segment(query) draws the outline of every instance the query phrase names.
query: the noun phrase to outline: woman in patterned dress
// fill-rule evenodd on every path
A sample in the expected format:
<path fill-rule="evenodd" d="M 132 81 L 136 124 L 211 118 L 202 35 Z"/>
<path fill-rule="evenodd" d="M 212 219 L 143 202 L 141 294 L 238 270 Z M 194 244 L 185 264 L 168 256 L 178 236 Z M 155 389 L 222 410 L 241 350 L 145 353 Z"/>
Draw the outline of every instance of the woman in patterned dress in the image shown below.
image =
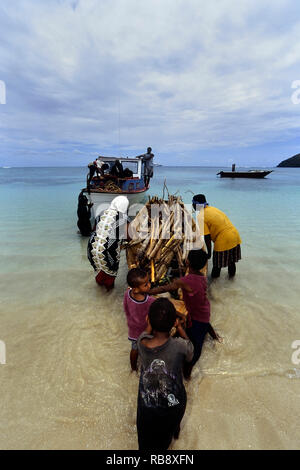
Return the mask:
<path fill-rule="evenodd" d="M 108 291 L 112 289 L 118 272 L 120 255 L 120 247 L 122 239 L 127 239 L 127 224 L 128 220 L 127 213 L 129 202 L 126 196 L 117 196 L 111 203 L 109 208 L 102 212 L 96 219 L 96 229 L 91 235 L 88 245 L 88 257 L 90 262 L 97 274 L 95 279 L 98 284 L 105 286 Z"/>

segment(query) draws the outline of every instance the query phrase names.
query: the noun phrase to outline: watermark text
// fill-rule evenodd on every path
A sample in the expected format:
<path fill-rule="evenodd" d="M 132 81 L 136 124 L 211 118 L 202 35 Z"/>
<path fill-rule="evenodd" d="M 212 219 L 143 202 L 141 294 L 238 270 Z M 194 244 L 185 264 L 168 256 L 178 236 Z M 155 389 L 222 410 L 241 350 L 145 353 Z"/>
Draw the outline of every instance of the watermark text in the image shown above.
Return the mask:
<path fill-rule="evenodd" d="M 0 364 L 5 365 L 6 363 L 6 346 L 4 341 L 0 340 Z"/>
<path fill-rule="evenodd" d="M 296 105 L 300 104 L 300 80 L 294 80 L 291 85 L 291 88 L 296 89 L 292 95 L 291 98 L 292 103 Z"/>
<path fill-rule="evenodd" d="M 300 340 L 295 340 L 291 345 L 292 349 L 296 349 L 295 350 L 292 355 L 291 360 L 294 365 L 299 365 L 300 363 Z"/>
<path fill-rule="evenodd" d="M 6 104 L 6 86 L 4 81 L 0 80 L 0 104 Z"/>

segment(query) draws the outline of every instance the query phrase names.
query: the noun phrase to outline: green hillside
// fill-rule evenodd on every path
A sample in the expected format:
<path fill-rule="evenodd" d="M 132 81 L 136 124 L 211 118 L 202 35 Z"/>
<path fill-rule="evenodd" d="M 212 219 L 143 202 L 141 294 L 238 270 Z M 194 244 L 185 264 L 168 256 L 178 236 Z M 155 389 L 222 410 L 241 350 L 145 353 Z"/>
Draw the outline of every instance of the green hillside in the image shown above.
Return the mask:
<path fill-rule="evenodd" d="M 298 154 L 296 155 L 285 160 L 284 160 L 277 165 L 277 167 L 300 167 L 300 154 Z"/>

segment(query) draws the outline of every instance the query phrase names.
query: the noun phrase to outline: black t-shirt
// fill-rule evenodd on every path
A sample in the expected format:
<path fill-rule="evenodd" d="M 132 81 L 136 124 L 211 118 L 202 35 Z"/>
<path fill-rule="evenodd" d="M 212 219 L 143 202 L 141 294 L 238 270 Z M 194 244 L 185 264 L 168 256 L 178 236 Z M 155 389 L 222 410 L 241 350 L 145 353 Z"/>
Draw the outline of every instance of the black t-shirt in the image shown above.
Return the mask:
<path fill-rule="evenodd" d="M 175 338 L 171 337 L 161 346 L 153 348 L 148 348 L 141 343 L 142 339 L 147 338 L 153 338 L 153 336 L 144 332 L 138 339 L 138 349 L 142 364 L 139 386 L 139 405 L 149 408 L 168 408 L 180 405 L 185 398 L 185 391 L 182 378 L 182 368 L 185 361 L 191 362 L 193 355 L 193 346 L 191 342 L 182 338 Z"/>

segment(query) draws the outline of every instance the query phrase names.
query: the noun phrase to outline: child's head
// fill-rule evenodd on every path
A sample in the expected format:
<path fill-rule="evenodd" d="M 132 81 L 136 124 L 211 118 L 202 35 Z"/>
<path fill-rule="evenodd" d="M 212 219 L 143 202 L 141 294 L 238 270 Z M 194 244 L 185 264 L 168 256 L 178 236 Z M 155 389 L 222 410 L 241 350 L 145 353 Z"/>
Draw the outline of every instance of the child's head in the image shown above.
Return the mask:
<path fill-rule="evenodd" d="M 152 329 L 158 332 L 170 332 L 176 321 L 176 310 L 173 304 L 166 298 L 159 298 L 153 302 L 150 307 L 148 315 L 149 321 L 151 325 Z"/>
<path fill-rule="evenodd" d="M 208 255 L 204 250 L 200 249 L 201 250 L 191 250 L 188 255 L 188 259 L 189 265 L 192 270 L 198 271 L 203 268 L 206 264 L 208 259 Z"/>
<path fill-rule="evenodd" d="M 128 273 L 127 277 L 127 281 L 128 285 L 132 288 L 135 293 L 145 293 L 149 292 L 151 286 L 147 272 L 142 269 L 138 268 L 132 268 Z"/>

